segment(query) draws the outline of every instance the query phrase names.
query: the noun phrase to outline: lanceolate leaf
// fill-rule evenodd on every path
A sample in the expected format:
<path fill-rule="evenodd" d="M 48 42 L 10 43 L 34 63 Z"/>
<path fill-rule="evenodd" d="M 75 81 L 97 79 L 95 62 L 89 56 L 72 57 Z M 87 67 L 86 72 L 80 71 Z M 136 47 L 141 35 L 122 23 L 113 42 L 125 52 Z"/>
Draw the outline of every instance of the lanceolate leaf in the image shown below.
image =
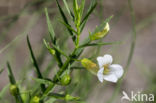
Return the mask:
<path fill-rule="evenodd" d="M 30 43 L 29 38 L 27 35 L 27 42 L 29 49 L 33 62 L 34 65 L 36 69 L 38 78 L 42 79 L 43 77 L 41 73 L 38 65 L 35 57 Z M 44 93 L 45 88 L 46 87 L 42 84 L 41 83 L 41 88 Z"/>
<path fill-rule="evenodd" d="M 105 45 L 109 45 L 118 44 L 122 42 L 107 42 L 105 43 L 93 43 L 82 45 L 78 48 L 83 48 L 89 46 L 94 46 Z"/>
<path fill-rule="evenodd" d="M 58 53 L 61 54 L 67 58 L 69 57 L 61 50 L 56 46 L 52 44 L 52 46 L 53 46 L 55 50 L 57 50 Z"/>
<path fill-rule="evenodd" d="M 88 19 L 86 19 L 80 26 L 80 32 L 82 32 L 86 23 Z"/>
<path fill-rule="evenodd" d="M 88 18 L 95 8 L 97 4 L 98 3 L 94 0 L 92 0 L 92 1 L 87 13 L 81 22 L 81 26 L 83 23 L 83 22 L 88 20 Z"/>
<path fill-rule="evenodd" d="M 47 96 L 52 97 L 59 99 L 65 99 L 65 94 L 52 93 L 51 93 Z"/>
<path fill-rule="evenodd" d="M 52 84 L 52 82 L 48 80 L 43 79 L 33 78 L 33 81 L 34 79 L 37 83 L 42 84 L 48 85 Z"/>
<path fill-rule="evenodd" d="M 71 18 L 74 20 L 74 15 L 71 10 L 70 10 L 66 0 L 63 0 L 65 6 Z"/>
<path fill-rule="evenodd" d="M 95 8 L 97 4 L 98 3 L 94 0 L 92 0 L 92 1 L 89 8 L 87 13 L 81 22 L 80 28 L 80 32 L 82 32 L 86 23 L 87 22 L 90 15 L 93 11 Z"/>
<path fill-rule="evenodd" d="M 65 25 L 65 26 L 76 34 L 77 32 L 70 26 L 64 22 L 60 20 L 59 20 L 61 23 Z"/>
<path fill-rule="evenodd" d="M 62 17 L 65 23 L 71 27 L 71 25 L 69 24 L 67 19 L 58 1 L 59 0 L 56 0 L 57 4 L 58 7 Z M 67 29 L 72 37 L 72 40 L 75 42 L 76 37 L 75 36 L 71 30 L 67 28 Z"/>
<path fill-rule="evenodd" d="M 11 84 L 16 84 L 15 77 L 14 76 L 10 65 L 9 62 L 7 62 L 8 74 Z"/>
<path fill-rule="evenodd" d="M 45 7 L 45 12 L 48 26 L 48 31 L 49 31 L 52 42 L 55 44 L 55 35 L 52 24 L 51 23 L 48 13 L 47 7 L 46 9 Z"/>
<path fill-rule="evenodd" d="M 85 4 L 85 0 L 82 0 L 81 2 L 80 11 L 81 17 L 83 14 Z"/>
<path fill-rule="evenodd" d="M 58 46 L 55 46 L 52 42 L 52 46 L 55 48 L 51 48 L 49 44 L 49 42 L 48 44 L 44 38 L 43 41 L 47 49 L 49 50 L 50 54 L 54 55 L 55 59 L 57 60 L 59 68 L 60 66 L 61 68 L 63 64 L 61 59 L 61 55 L 60 51 L 56 48 Z"/>
<path fill-rule="evenodd" d="M 103 20 L 103 22 L 100 26 L 96 27 L 96 30 L 95 28 L 94 32 L 91 33 L 91 35 L 96 33 L 102 31 L 106 25 L 106 23 L 107 23 L 111 20 L 113 16 L 108 17 L 104 22 Z"/>

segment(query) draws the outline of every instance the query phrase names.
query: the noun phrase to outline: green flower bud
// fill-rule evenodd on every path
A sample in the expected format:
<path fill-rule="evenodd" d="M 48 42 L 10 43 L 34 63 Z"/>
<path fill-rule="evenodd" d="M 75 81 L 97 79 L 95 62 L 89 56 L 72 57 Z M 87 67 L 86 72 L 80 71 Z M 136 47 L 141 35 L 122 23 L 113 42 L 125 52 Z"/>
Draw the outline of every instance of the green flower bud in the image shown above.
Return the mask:
<path fill-rule="evenodd" d="M 86 58 L 85 58 L 81 60 L 81 63 L 83 66 L 84 67 L 93 74 L 95 74 L 95 76 L 98 71 L 99 70 L 96 64 L 90 60 Z"/>
<path fill-rule="evenodd" d="M 43 39 L 43 41 L 47 49 L 49 50 L 50 54 L 55 55 L 55 50 L 51 48 L 49 43 L 45 41 L 47 40 Z"/>
<path fill-rule="evenodd" d="M 102 38 L 106 36 L 110 29 L 109 24 L 107 22 L 106 25 L 103 30 L 92 35 L 90 37 L 91 40 L 97 40 Z"/>
<path fill-rule="evenodd" d="M 52 55 L 55 55 L 55 50 L 50 48 L 49 51 Z"/>
<path fill-rule="evenodd" d="M 25 101 L 26 101 L 28 97 L 27 98 L 27 93 L 21 93 L 22 100 Z"/>
<path fill-rule="evenodd" d="M 78 97 L 74 97 L 68 94 L 65 96 L 65 100 L 68 101 L 77 100 L 81 99 Z"/>
<path fill-rule="evenodd" d="M 38 96 L 34 96 L 31 101 L 31 103 L 39 103 L 40 99 Z"/>
<path fill-rule="evenodd" d="M 18 89 L 16 85 L 10 85 L 10 93 L 14 96 L 18 94 Z"/>
<path fill-rule="evenodd" d="M 70 75 L 68 74 L 64 74 L 66 75 L 63 75 L 60 81 L 62 85 L 66 85 L 70 84 L 71 80 Z"/>

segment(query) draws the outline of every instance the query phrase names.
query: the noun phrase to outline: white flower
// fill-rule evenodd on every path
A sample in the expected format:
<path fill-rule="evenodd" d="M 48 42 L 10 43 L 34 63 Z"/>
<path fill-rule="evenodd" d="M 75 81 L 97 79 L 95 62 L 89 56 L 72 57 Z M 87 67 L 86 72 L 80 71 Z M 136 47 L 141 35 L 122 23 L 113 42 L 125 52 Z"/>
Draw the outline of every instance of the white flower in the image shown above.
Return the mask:
<path fill-rule="evenodd" d="M 118 80 L 123 74 L 123 67 L 121 65 L 117 64 L 112 64 L 113 59 L 111 55 L 107 54 L 102 57 L 98 57 L 97 59 L 99 66 L 100 69 L 99 70 L 97 73 L 97 76 L 100 82 L 104 82 L 102 81 L 104 80 L 116 83 Z"/>

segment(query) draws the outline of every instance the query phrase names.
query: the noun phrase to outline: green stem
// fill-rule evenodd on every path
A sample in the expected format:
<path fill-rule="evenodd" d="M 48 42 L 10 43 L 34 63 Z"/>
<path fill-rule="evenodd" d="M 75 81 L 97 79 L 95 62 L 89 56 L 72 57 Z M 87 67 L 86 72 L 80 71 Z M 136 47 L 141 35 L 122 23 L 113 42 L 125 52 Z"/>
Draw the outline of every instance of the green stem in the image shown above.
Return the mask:
<path fill-rule="evenodd" d="M 57 83 L 59 81 L 58 78 L 59 77 L 62 75 L 67 68 L 70 63 L 72 63 L 73 59 L 72 61 L 72 56 L 74 56 L 77 50 L 76 48 L 75 48 L 71 55 L 66 61 L 63 66 L 62 66 L 54 77 L 52 81 L 55 83 Z M 44 99 L 55 86 L 55 84 L 53 84 L 49 86 L 43 94 L 43 97 L 42 95 L 41 100 Z"/>
<path fill-rule="evenodd" d="M 76 26 L 77 30 L 77 37 L 76 48 L 79 48 L 80 34 L 81 32 L 80 31 L 80 27 L 79 22 Z"/>

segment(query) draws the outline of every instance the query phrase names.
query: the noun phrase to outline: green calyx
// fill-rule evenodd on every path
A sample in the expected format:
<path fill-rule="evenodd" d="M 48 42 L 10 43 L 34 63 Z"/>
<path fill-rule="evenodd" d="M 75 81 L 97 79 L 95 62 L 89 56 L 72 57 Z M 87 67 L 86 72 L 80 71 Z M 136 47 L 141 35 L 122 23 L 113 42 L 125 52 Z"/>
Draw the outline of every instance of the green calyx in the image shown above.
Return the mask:
<path fill-rule="evenodd" d="M 83 67 L 84 67 L 93 74 L 94 74 L 95 76 L 98 71 L 98 69 L 97 64 L 86 58 L 85 58 L 81 60 L 81 63 Z"/>
<path fill-rule="evenodd" d="M 9 87 L 10 91 L 10 93 L 14 96 L 18 94 L 18 89 L 16 85 L 10 85 L 10 89 Z"/>
<path fill-rule="evenodd" d="M 78 97 L 74 97 L 68 94 L 65 96 L 65 100 L 68 101 L 77 100 L 81 99 Z"/>
<path fill-rule="evenodd" d="M 69 74 L 64 74 L 66 75 L 63 75 L 60 81 L 61 83 L 61 85 L 69 85 L 71 81 L 71 78 Z"/>
<path fill-rule="evenodd" d="M 40 98 L 38 96 L 34 96 L 31 101 L 30 103 L 39 103 L 40 102 Z"/>
<path fill-rule="evenodd" d="M 108 34 L 109 30 L 110 30 L 109 25 L 107 22 L 106 25 L 102 31 L 97 32 L 92 35 L 90 35 L 90 38 L 93 42 L 93 40 L 97 40 L 103 38 Z"/>

